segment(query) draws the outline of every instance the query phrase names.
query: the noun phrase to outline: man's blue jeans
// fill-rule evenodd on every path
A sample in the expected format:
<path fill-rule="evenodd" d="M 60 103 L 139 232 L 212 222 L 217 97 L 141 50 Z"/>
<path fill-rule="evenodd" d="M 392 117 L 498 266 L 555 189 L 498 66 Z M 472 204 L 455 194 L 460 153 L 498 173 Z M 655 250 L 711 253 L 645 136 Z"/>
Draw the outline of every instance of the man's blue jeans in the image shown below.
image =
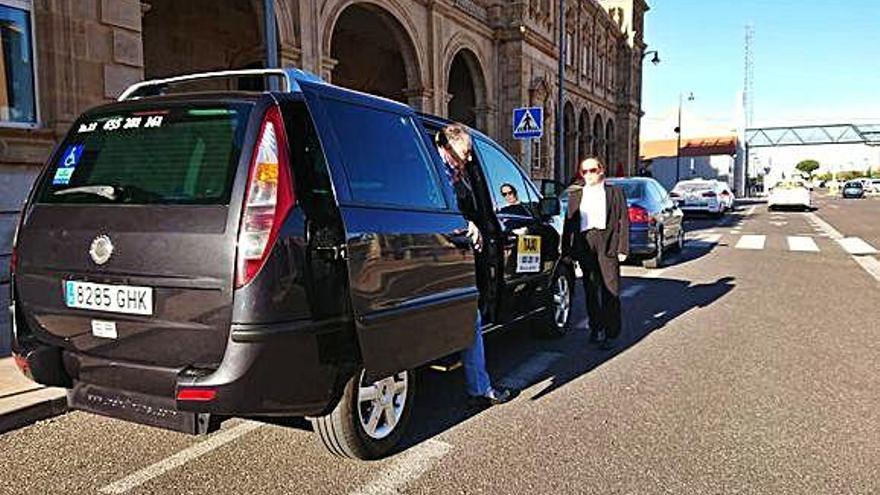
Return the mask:
<path fill-rule="evenodd" d="M 465 374 L 467 391 L 470 396 L 485 396 L 491 389 L 491 384 L 487 370 L 483 343 L 481 315 L 478 308 L 477 312 L 475 326 L 475 337 L 474 342 L 471 347 L 461 351 L 461 357 Z"/>

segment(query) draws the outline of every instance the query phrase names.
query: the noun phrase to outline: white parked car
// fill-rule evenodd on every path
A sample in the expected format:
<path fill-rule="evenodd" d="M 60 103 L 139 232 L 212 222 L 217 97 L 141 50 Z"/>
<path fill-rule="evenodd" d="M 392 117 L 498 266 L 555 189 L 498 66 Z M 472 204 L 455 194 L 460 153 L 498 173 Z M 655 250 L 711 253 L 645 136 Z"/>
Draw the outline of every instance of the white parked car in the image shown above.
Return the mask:
<path fill-rule="evenodd" d="M 880 194 L 880 179 L 872 179 L 871 182 L 872 188 L 872 192 L 875 194 Z"/>
<path fill-rule="evenodd" d="M 795 180 L 788 180 L 776 184 L 770 191 L 768 197 L 768 208 L 772 210 L 779 207 L 800 207 L 804 209 L 812 209 L 812 195 L 810 189 L 803 181 Z"/>
<path fill-rule="evenodd" d="M 735 196 L 726 182 L 716 180 L 698 179 L 691 179 L 678 182 L 670 192 L 670 196 L 678 205 L 684 213 L 694 213 L 698 212 L 714 214 L 720 216 L 734 208 Z"/>

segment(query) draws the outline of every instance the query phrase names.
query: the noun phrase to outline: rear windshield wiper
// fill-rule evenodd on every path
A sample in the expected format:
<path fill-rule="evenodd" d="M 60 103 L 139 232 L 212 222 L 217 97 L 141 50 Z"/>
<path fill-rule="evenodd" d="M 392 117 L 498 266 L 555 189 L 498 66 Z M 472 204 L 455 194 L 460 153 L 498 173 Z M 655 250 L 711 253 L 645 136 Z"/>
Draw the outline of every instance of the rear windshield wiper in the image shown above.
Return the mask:
<path fill-rule="evenodd" d="M 61 195 L 82 193 L 95 195 L 111 201 L 120 202 L 129 202 L 135 199 L 143 200 L 149 202 L 161 201 L 164 196 L 133 185 L 121 185 L 109 184 L 107 185 L 90 185 L 74 187 L 54 192 L 53 195 L 59 196 Z"/>
<path fill-rule="evenodd" d="M 90 194 L 105 198 L 111 201 L 115 201 L 117 198 L 118 186 L 106 185 L 90 185 L 86 186 L 82 186 L 69 188 L 63 190 L 55 191 L 52 195 L 57 196 L 81 193 L 86 194 Z"/>

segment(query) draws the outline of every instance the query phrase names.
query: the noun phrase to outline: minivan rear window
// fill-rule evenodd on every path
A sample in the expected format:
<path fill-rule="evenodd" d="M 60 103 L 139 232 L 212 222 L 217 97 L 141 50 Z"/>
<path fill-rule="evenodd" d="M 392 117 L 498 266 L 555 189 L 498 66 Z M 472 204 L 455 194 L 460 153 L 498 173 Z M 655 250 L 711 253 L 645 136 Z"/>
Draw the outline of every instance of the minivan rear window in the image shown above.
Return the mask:
<path fill-rule="evenodd" d="M 145 110 L 120 110 L 88 115 L 75 124 L 48 170 L 37 199 L 45 203 L 203 204 L 228 204 L 252 104 L 245 103 L 217 104 L 198 106 L 188 103 Z"/>

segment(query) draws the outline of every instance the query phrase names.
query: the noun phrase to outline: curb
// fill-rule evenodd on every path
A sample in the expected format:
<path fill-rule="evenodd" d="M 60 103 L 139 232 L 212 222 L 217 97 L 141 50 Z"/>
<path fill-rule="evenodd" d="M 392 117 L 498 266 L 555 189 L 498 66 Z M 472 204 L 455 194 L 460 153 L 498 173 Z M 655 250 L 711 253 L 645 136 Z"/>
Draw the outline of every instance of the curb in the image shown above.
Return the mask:
<path fill-rule="evenodd" d="M 0 415 L 0 434 L 30 425 L 36 422 L 54 417 L 68 412 L 68 407 L 66 395 L 63 396 L 45 400 L 9 411 Z"/>

